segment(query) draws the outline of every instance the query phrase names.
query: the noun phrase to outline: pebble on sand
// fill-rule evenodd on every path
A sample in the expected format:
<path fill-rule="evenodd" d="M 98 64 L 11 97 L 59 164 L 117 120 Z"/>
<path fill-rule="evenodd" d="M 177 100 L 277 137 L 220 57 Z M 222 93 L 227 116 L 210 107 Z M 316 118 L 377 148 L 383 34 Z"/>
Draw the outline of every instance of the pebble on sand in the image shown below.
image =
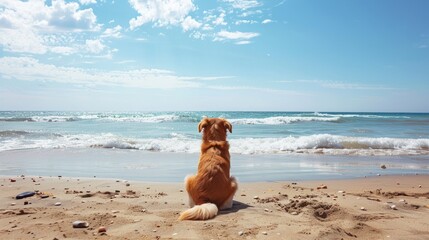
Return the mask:
<path fill-rule="evenodd" d="M 360 210 L 365 211 L 366 211 L 366 208 L 365 207 L 361 207 Z"/>
<path fill-rule="evenodd" d="M 83 221 L 77 220 L 79 221 L 74 221 L 73 224 L 73 228 L 87 228 L 89 225 L 89 223 L 85 221 Z"/>
<path fill-rule="evenodd" d="M 238 234 L 240 236 L 241 236 L 245 233 L 243 231 L 239 231 Z"/>
<path fill-rule="evenodd" d="M 57 202 L 53 205 L 56 206 L 61 206 L 63 204 L 61 202 Z"/>
<path fill-rule="evenodd" d="M 387 168 L 385 164 L 383 164 L 379 167 L 382 169 L 386 169 Z"/>
<path fill-rule="evenodd" d="M 319 186 L 318 185 L 317 189 L 327 189 L 327 186 L 323 184 Z"/>
<path fill-rule="evenodd" d="M 107 232 L 107 231 L 106 227 L 102 226 L 101 225 L 98 229 L 99 234 L 100 233 Z"/>
<path fill-rule="evenodd" d="M 390 208 L 394 210 L 398 210 L 397 209 L 396 205 L 391 205 Z"/>
<path fill-rule="evenodd" d="M 267 235 L 267 232 L 263 231 L 265 232 L 262 232 L 263 235 Z"/>
<path fill-rule="evenodd" d="M 259 196 L 254 196 L 253 199 L 259 199 Z"/>

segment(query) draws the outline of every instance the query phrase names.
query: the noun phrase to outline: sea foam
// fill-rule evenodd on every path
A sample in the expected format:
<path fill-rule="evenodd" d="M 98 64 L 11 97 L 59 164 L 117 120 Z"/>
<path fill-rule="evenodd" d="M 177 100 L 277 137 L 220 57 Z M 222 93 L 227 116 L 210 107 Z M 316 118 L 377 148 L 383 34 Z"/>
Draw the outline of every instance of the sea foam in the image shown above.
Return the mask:
<path fill-rule="evenodd" d="M 429 139 L 376 138 L 358 137 L 352 137 L 324 134 L 315 134 L 317 135 L 301 136 L 297 137 L 293 136 L 280 138 L 246 138 L 230 139 L 230 152 L 238 154 L 269 154 L 292 153 L 322 153 L 335 155 L 344 154 L 369 155 L 386 155 L 429 154 Z M 161 152 L 198 153 L 200 150 L 201 139 L 189 138 L 184 135 L 172 133 L 168 138 L 127 138 L 111 134 L 105 134 L 93 135 L 89 134 L 67 135 L 49 135 L 49 137 L 36 139 L 20 138 L 7 139 L 2 141 L 0 147 L 0 151 L 37 148 L 47 149 L 58 148 L 98 148 L 138 150 L 146 151 Z"/>

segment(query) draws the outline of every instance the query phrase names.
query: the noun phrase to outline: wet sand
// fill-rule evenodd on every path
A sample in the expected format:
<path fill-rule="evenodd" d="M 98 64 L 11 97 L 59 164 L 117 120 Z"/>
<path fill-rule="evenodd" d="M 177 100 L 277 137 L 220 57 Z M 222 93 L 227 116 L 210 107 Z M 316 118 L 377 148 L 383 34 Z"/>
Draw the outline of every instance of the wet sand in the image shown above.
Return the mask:
<path fill-rule="evenodd" d="M 385 176 L 347 180 L 333 180 L 243 183 L 239 181 L 239 189 L 235 196 L 233 208 L 227 211 L 222 211 L 213 219 L 205 221 L 177 221 L 178 214 L 187 208 L 187 196 L 182 183 L 161 183 L 130 181 L 113 179 L 21 176 L 0 178 L 0 239 L 7 239 L 247 239 L 429 239 L 429 175 L 409 175 L 407 176 Z M 14 199 L 17 194 L 26 191 L 39 191 L 35 196 L 22 199 Z M 86 221 L 90 224 L 87 228 L 73 228 L 72 223 L 77 220 Z M 99 233 L 99 227 L 104 227 L 106 232 Z"/>

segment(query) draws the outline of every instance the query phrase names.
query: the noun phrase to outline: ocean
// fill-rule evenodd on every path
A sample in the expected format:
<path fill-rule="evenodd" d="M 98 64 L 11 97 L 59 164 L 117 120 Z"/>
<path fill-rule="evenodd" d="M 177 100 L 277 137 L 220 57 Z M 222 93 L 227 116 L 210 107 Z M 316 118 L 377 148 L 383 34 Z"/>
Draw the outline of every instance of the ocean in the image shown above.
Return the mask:
<path fill-rule="evenodd" d="M 429 173 L 429 113 L 378 113 L 302 112 L 28 112 L 0 112 L 0 175 L 26 174 L 41 175 L 63 175 L 88 177 L 96 175 L 108 178 L 129 178 L 148 181 L 182 181 L 184 174 L 195 172 L 200 148 L 201 136 L 197 129 L 198 122 L 205 116 L 226 118 L 233 126 L 232 133 L 228 134 L 232 159 L 232 172 L 247 181 L 269 181 L 273 180 L 350 177 L 359 177 L 378 174 L 380 164 L 390 164 L 384 173 L 392 174 Z"/>
<path fill-rule="evenodd" d="M 429 114 L 424 113 L 330 113 L 308 112 L 131 112 L 127 113 L 89 112 L 0 112 L 0 151 L 28 149 L 75 148 L 114 148 L 158 152 L 198 153 L 201 136 L 197 130 L 198 123 L 205 116 L 226 118 L 233 124 L 233 132 L 228 136 L 231 146 L 230 152 L 240 154 L 272 154 L 295 153 L 342 155 L 346 154 L 357 155 L 429 155 Z"/>

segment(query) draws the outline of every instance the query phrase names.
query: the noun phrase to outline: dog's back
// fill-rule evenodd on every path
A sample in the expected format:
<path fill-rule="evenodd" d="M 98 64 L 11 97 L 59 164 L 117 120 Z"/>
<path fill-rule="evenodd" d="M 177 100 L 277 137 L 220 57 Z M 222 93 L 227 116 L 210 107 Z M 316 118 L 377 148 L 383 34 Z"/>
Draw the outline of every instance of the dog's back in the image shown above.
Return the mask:
<path fill-rule="evenodd" d="M 190 198 L 191 205 L 195 204 L 198 205 L 182 213 L 179 219 L 206 219 L 214 217 L 217 213 L 217 209 L 232 208 L 232 199 L 237 189 L 237 184 L 234 178 L 230 176 L 230 163 L 229 144 L 226 140 L 226 130 L 232 131 L 232 127 L 230 123 L 223 119 L 211 119 L 205 118 L 200 123 L 198 127 L 200 133 L 204 128 L 203 137 L 203 141 L 201 147 L 201 152 L 197 174 L 193 176 L 188 176 L 185 180 L 185 186 Z"/>

